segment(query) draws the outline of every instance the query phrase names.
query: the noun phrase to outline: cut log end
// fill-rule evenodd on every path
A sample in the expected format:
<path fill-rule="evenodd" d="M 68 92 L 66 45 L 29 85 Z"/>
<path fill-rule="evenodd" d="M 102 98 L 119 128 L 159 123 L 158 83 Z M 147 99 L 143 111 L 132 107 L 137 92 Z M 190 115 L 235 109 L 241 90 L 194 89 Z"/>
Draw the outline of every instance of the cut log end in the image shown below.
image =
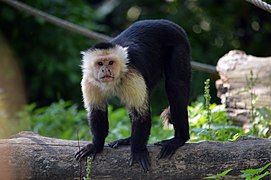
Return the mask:
<path fill-rule="evenodd" d="M 260 108 L 271 108 L 271 73 L 270 69 L 271 65 L 271 57 L 261 58 L 248 55 L 241 51 L 234 50 L 220 58 L 217 64 L 217 70 L 219 74 L 220 79 L 216 81 L 217 94 L 220 98 L 223 105 L 224 104 L 227 109 L 228 114 L 229 118 L 244 124 L 248 123 L 250 118 L 251 112 L 251 106 L 253 100 L 251 94 L 255 94 L 256 101 L 255 107 Z"/>

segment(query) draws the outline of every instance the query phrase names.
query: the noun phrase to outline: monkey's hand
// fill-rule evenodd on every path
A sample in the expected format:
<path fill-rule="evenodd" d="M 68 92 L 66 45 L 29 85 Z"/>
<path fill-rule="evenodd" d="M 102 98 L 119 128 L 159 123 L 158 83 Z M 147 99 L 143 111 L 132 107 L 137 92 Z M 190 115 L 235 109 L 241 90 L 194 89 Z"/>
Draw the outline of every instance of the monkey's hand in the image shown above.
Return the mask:
<path fill-rule="evenodd" d="M 93 156 L 92 157 L 92 160 L 94 160 L 97 154 L 98 153 L 102 151 L 103 150 L 103 146 L 101 147 L 97 147 L 92 143 L 90 143 L 88 144 L 78 151 L 75 155 L 75 157 L 77 161 L 81 161 L 82 159 L 83 158 L 89 155 Z"/>
<path fill-rule="evenodd" d="M 115 149 L 119 146 L 124 145 L 130 145 L 131 144 L 130 139 L 131 139 L 129 136 L 128 138 L 122 139 L 121 139 L 108 143 L 108 146 Z"/>
<path fill-rule="evenodd" d="M 145 173 L 146 172 L 149 171 L 150 166 L 149 153 L 147 149 L 139 152 L 133 152 L 131 153 L 130 166 L 131 166 L 136 162 L 138 162 L 143 169 Z"/>
<path fill-rule="evenodd" d="M 159 159 L 168 157 L 171 158 L 174 153 L 175 153 L 178 148 L 184 145 L 186 141 L 181 138 L 174 137 L 174 138 L 154 143 L 154 145 L 162 146 L 162 148 L 160 152 L 157 157 Z"/>

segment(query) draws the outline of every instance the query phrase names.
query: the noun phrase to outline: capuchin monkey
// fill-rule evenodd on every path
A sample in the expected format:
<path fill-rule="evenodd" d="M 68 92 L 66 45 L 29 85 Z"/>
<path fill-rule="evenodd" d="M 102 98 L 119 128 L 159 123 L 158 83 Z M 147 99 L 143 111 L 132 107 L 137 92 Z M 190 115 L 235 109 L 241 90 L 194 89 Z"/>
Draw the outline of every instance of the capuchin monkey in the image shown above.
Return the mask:
<path fill-rule="evenodd" d="M 162 112 L 162 117 L 169 123 L 173 124 L 175 133 L 173 138 L 154 143 L 162 147 L 157 159 L 171 157 L 179 147 L 183 146 L 189 138 L 189 129 L 187 108 L 189 96 L 191 69 L 190 63 L 191 59 L 191 55 L 190 46 L 186 34 L 182 28 L 176 24 L 167 20 L 143 20 L 133 24 L 109 42 L 98 43 L 88 50 L 82 53 L 83 55 L 82 65 L 83 77 L 81 83 L 84 102 L 84 105 L 88 113 L 88 119 L 93 137 L 92 142 L 87 145 L 77 152 L 75 156 L 78 161 L 90 154 L 94 159 L 97 153 L 99 153 L 103 150 L 106 136 L 107 136 L 109 127 L 108 123 L 107 100 L 109 97 L 116 96 L 120 98 L 121 102 L 125 104 L 128 110 L 132 126 L 132 131 L 130 137 L 112 142 L 108 144 L 110 147 L 115 148 L 122 145 L 131 145 L 131 153 L 130 166 L 137 162 L 140 164 L 144 171 L 150 170 L 150 163 L 149 154 L 146 146 L 150 134 L 151 124 L 150 97 L 155 87 L 162 78 L 165 77 L 165 87 L 167 96 L 169 103 L 169 107 Z"/>

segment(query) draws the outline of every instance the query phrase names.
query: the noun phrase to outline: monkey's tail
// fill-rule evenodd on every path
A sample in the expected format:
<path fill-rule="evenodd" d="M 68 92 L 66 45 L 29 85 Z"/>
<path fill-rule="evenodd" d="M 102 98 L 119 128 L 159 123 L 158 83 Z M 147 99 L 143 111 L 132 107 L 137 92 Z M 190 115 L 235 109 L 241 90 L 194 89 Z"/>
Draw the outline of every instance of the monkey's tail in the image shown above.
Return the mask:
<path fill-rule="evenodd" d="M 164 110 L 161 114 L 160 117 L 162 119 L 164 128 L 169 128 L 170 124 L 172 124 L 170 110 L 170 106 L 169 106 L 165 109 Z"/>

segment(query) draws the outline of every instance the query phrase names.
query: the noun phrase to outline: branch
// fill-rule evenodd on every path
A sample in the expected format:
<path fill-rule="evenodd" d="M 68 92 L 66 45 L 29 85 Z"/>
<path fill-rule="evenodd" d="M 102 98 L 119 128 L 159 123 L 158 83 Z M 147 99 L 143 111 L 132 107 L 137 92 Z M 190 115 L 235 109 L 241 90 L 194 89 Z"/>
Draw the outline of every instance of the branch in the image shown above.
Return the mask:
<path fill-rule="evenodd" d="M 0 0 L 1 1 L 17 9 L 28 13 L 33 15 L 34 16 L 40 17 L 57 26 L 59 26 L 70 31 L 80 34 L 89 38 L 91 38 L 102 41 L 110 41 L 111 37 L 92 31 L 67 21 L 51 15 L 39 10 L 20 2 L 12 0 Z M 208 65 L 202 63 L 191 61 L 192 68 L 196 70 L 207 72 L 213 74 L 217 74 L 217 72 L 214 66 Z"/>
<path fill-rule="evenodd" d="M 149 172 L 144 173 L 137 163 L 129 168 L 130 149 L 128 146 L 115 149 L 106 147 L 102 153 L 98 154 L 95 160 L 91 164 L 91 179 L 201 179 L 209 175 L 219 173 L 228 169 L 232 168 L 231 176 L 238 178 L 239 170 L 244 169 L 261 167 L 271 161 L 271 140 L 266 139 L 245 138 L 232 142 L 211 142 L 189 143 L 179 149 L 171 159 L 167 159 L 157 160 L 156 156 L 160 152 L 160 147 L 148 145 L 151 161 L 151 168 Z M 0 140 L 0 179 L 23 179 L 80 179 L 80 168 L 79 163 L 75 160 L 74 155 L 78 148 L 78 141 L 64 140 L 44 137 L 28 132 L 23 132 L 10 139 Z M 82 176 L 86 177 L 86 162 L 82 161 Z M 81 146 L 86 145 L 88 142 L 80 142 Z"/>
<path fill-rule="evenodd" d="M 28 13 L 34 16 L 40 17 L 53 24 L 57 26 L 61 27 L 70 31 L 75 32 L 87 37 L 103 41 L 109 41 L 111 38 L 108 36 L 98 33 L 94 32 L 82 27 L 67 21 L 51 15 L 39 10 L 20 2 L 12 0 L 0 0 L 1 1 L 17 9 Z"/>
<path fill-rule="evenodd" d="M 193 69 L 205 72 L 212 74 L 217 74 L 216 67 L 211 65 L 205 64 L 199 62 L 191 61 L 191 65 Z"/>

